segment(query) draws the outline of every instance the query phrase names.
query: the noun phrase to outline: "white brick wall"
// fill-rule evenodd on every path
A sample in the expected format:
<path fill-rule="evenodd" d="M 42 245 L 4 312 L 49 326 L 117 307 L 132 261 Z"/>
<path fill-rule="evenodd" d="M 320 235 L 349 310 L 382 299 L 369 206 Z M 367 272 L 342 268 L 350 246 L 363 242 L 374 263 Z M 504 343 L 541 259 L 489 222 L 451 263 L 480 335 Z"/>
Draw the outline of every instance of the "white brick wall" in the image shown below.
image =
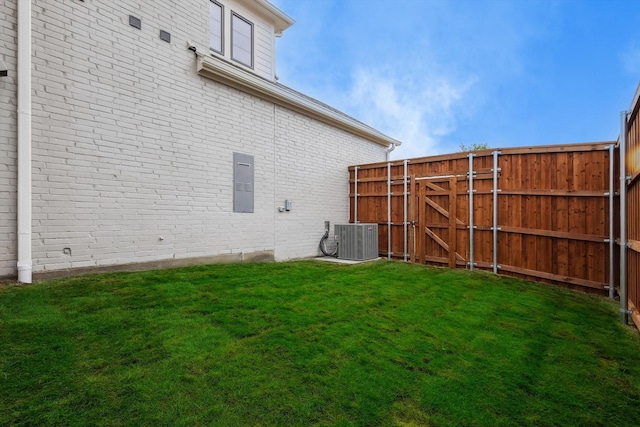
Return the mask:
<path fill-rule="evenodd" d="M 273 250 L 277 259 L 316 255 L 324 220 L 348 221 L 347 165 L 384 160 L 384 147 L 197 75 L 194 54 L 185 48 L 187 39 L 206 47 L 208 40 L 208 0 L 171 1 L 145 0 L 121 2 L 43 0 L 33 4 L 33 248 L 34 272 L 72 268 Z M 15 85 L 5 78 L 0 81 L 0 96 L 9 99 L 0 106 L 7 113 L 0 116 L 0 221 L 0 261 L 0 275 L 15 274 Z M 232 195 L 232 152 L 255 155 L 255 213 L 249 214 L 234 213 Z M 0 26 L 0 38 L 15 50 L 15 29 L 4 21 Z M 293 200 L 294 210 L 286 213 L 277 212 L 286 197 Z M 141 31 L 128 25 L 129 13 L 142 19 Z M 158 39 L 160 28 L 171 33 L 171 44 Z M 14 6 L 4 3 L 5 15 L 15 21 Z M 15 59 L 5 56 L 5 62 L 13 64 Z"/>
<path fill-rule="evenodd" d="M 285 199 L 291 199 L 293 203 L 293 211 L 276 214 L 276 259 L 298 258 L 319 255 L 318 243 L 324 232 L 324 220 L 331 221 L 333 231 L 333 224 L 348 222 L 349 207 L 348 200 L 348 166 L 361 163 L 354 158 L 366 159 L 364 163 L 384 160 L 384 150 L 380 147 L 353 135 L 286 109 L 277 108 L 277 116 L 279 125 L 276 129 L 276 205 L 282 205 Z"/>

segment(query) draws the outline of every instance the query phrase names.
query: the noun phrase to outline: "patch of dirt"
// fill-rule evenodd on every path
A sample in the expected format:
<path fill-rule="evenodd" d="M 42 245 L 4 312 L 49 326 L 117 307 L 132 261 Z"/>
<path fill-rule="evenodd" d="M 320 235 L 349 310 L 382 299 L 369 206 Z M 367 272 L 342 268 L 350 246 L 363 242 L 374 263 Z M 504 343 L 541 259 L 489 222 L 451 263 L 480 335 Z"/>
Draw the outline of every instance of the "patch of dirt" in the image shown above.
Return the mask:
<path fill-rule="evenodd" d="M 6 287 L 19 285 L 20 284 L 16 281 L 18 280 L 4 280 L 0 279 L 0 288 L 6 288 Z"/>

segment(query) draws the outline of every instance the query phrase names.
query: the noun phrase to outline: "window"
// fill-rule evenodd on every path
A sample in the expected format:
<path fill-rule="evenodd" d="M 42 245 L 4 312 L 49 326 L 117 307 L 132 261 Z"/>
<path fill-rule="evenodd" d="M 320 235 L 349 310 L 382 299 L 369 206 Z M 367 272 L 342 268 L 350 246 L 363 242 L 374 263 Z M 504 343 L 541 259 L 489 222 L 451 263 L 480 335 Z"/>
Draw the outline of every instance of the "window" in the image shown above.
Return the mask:
<path fill-rule="evenodd" d="M 210 2 L 210 48 L 215 51 L 221 54 L 223 53 L 223 6 L 216 2 L 212 0 Z"/>
<path fill-rule="evenodd" d="M 236 61 L 253 69 L 253 24 L 245 19 L 234 13 L 233 12 L 231 20 L 231 58 Z"/>
<path fill-rule="evenodd" d="M 222 4 L 215 0 L 209 0 L 209 7 L 210 39 L 210 48 L 212 52 L 229 57 L 234 61 L 253 69 L 253 34 L 254 28 L 252 22 L 232 11 L 226 11 Z M 224 25 L 230 19 L 231 25 Z"/>

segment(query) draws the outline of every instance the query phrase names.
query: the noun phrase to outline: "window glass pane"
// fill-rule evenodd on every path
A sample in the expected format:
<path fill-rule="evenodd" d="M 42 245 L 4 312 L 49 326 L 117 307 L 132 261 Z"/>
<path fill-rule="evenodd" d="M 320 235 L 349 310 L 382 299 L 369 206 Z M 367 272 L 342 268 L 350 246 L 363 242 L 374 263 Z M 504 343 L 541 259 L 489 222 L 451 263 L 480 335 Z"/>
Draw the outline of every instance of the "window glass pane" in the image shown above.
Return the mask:
<path fill-rule="evenodd" d="M 210 48 L 215 51 L 222 53 L 222 36 L 223 32 L 222 23 L 223 10 L 222 6 L 210 0 Z"/>
<path fill-rule="evenodd" d="M 252 24 L 240 17 L 234 14 L 232 17 L 232 59 L 233 59 L 252 68 L 252 50 L 253 28 Z"/>

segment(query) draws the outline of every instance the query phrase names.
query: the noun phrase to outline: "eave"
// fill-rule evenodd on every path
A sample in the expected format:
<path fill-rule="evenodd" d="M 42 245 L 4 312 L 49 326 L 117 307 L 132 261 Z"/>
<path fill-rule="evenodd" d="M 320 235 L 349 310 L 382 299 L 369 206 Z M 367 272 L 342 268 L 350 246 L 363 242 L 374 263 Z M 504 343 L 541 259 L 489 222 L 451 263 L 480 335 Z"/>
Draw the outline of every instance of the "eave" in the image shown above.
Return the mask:
<path fill-rule="evenodd" d="M 293 25 L 295 21 L 289 16 L 266 0 L 254 0 L 255 3 L 263 9 L 266 14 L 272 18 L 274 26 L 275 34 L 276 36 L 280 36 L 282 32 Z"/>
<path fill-rule="evenodd" d="M 199 55 L 197 62 L 197 71 L 200 75 L 268 101 L 313 118 L 383 146 L 395 145 L 399 146 L 402 143 L 348 116 L 331 109 L 318 102 L 289 90 L 250 73 L 216 57 L 205 55 Z"/>

